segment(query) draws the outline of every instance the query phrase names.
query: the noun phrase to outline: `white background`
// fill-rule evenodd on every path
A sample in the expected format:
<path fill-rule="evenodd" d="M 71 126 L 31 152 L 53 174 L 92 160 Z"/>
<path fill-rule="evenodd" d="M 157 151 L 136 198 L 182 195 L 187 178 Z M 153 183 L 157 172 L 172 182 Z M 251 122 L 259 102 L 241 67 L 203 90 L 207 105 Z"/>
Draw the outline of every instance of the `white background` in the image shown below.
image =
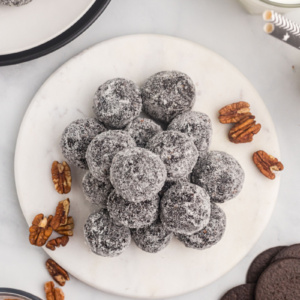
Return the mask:
<path fill-rule="evenodd" d="M 281 151 L 281 159 L 285 166 L 281 179 L 281 185 L 277 203 L 271 221 L 258 242 L 240 264 L 216 282 L 200 290 L 176 298 L 176 300 L 217 300 L 228 289 L 244 282 L 247 268 L 252 260 L 259 252 L 276 245 L 285 245 L 300 242 L 299 232 L 300 192 L 299 177 L 300 171 L 300 51 L 282 43 L 262 32 L 263 21 L 260 16 L 251 16 L 234 0 L 150 0 L 112 0 L 106 11 L 84 34 L 65 47 L 47 56 L 34 61 L 14 66 L 0 68 L 0 283 L 0 287 L 11 287 L 26 290 L 44 299 L 43 284 L 50 279 L 44 266 L 47 256 L 42 249 L 31 246 L 28 241 L 28 228 L 19 206 L 14 183 L 13 163 L 16 139 L 23 116 L 32 98 L 40 86 L 61 64 L 84 49 L 104 40 L 121 35 L 139 33 L 158 33 L 176 36 L 194 41 L 220 54 L 232 63 L 250 80 L 265 102 L 271 114 L 277 130 Z M 122 298 L 100 292 L 72 278 L 63 289 L 67 300 L 88 299 L 122 300 Z M 287 15 L 300 23 L 300 12 L 293 12 Z"/>

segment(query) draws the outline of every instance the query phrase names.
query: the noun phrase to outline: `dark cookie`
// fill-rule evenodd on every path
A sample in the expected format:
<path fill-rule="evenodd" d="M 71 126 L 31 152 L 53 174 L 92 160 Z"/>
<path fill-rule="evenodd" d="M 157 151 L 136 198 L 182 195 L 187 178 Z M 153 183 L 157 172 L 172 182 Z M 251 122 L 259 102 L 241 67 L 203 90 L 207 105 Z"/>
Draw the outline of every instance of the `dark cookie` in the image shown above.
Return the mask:
<path fill-rule="evenodd" d="M 168 123 L 178 115 L 191 109 L 195 101 L 195 87 L 190 77 L 183 73 L 176 71 L 164 71 L 155 74 L 149 78 L 147 80 L 142 87 L 143 110 L 149 115 L 155 119 L 163 122 Z"/>
<path fill-rule="evenodd" d="M 300 259 L 300 244 L 296 244 L 286 247 L 282 247 L 284 248 L 273 257 L 272 262 L 273 262 L 280 259 L 291 258 L 295 258 Z"/>
<path fill-rule="evenodd" d="M 120 195 L 128 201 L 138 202 L 153 198 L 156 196 L 163 186 L 166 179 L 166 170 L 165 166 L 158 156 L 146 149 L 134 147 L 136 148 L 129 148 L 117 153 L 112 162 L 110 173 L 110 180 L 116 191 Z"/>
<path fill-rule="evenodd" d="M 222 300 L 254 300 L 255 288 L 255 284 L 244 284 L 233 288 L 226 293 L 221 299 Z"/>
<path fill-rule="evenodd" d="M 155 253 L 165 248 L 169 243 L 172 237 L 172 232 L 165 228 L 162 224 L 159 218 L 157 221 L 146 227 L 137 229 L 131 229 L 132 238 L 138 247 L 147 252 L 151 253 Z"/>
<path fill-rule="evenodd" d="M 117 79 L 112 79 L 106 82 L 99 87 L 94 97 L 94 101 L 93 110 L 98 119 L 102 122 L 107 126 L 113 128 L 122 128 L 124 127 L 140 114 L 142 107 L 142 101 L 141 94 L 139 89 L 135 83 L 129 80 L 121 78 L 115 78 Z"/>
<path fill-rule="evenodd" d="M 246 282 L 249 283 L 256 283 L 258 280 L 263 271 L 267 268 L 272 261 L 275 256 L 283 249 L 287 247 L 281 246 L 277 246 L 279 247 L 274 247 L 266 250 L 260 254 L 254 259 L 249 268 L 247 273 Z"/>
<path fill-rule="evenodd" d="M 203 158 L 199 158 L 192 172 L 192 182 L 196 184 L 205 189 L 208 193 L 212 201 L 222 203 L 235 197 L 239 194 L 242 188 L 245 176 L 242 168 L 236 159 L 230 155 L 224 152 L 218 151 L 211 151 Z"/>
<path fill-rule="evenodd" d="M 2 4 L 10 6 L 21 6 L 29 3 L 33 0 L 0 0 L 0 4 Z"/>
<path fill-rule="evenodd" d="M 114 157 L 117 153 L 129 147 L 135 147 L 136 145 L 134 141 L 127 132 L 116 130 L 111 130 L 96 136 L 91 142 L 88 147 L 86 154 L 86 158 L 89 169 L 92 175 L 96 178 L 100 180 L 105 176 L 109 177 L 111 164 Z"/>
<path fill-rule="evenodd" d="M 158 133 L 162 131 L 162 129 L 160 125 L 156 124 L 153 120 L 145 118 L 137 118 L 130 123 L 129 123 L 125 129 L 131 136 L 135 141 L 138 147 L 142 147 L 144 148 L 150 139 Z"/>
<path fill-rule="evenodd" d="M 255 300 L 296 300 L 300 299 L 300 259 L 280 259 L 271 264 L 262 274 L 259 279 L 256 286 L 255 295 Z"/>
<path fill-rule="evenodd" d="M 171 123 L 169 124 L 168 129 L 169 130 L 179 131 L 184 133 L 188 135 L 193 141 L 199 152 L 199 156 L 203 156 L 207 152 L 211 142 L 212 134 L 212 126 L 210 118 L 205 114 L 200 112 L 190 111 L 182 114 L 173 119 Z"/>
<path fill-rule="evenodd" d="M 107 176 L 103 176 L 100 180 L 93 177 L 91 173 L 87 172 L 84 176 L 82 182 L 83 192 L 85 197 L 91 204 L 95 205 L 99 205 L 104 208 L 106 208 L 107 204 L 107 199 L 110 193 L 112 192 L 113 188 L 108 177 Z"/>
<path fill-rule="evenodd" d="M 186 182 L 180 182 L 168 189 L 161 200 L 161 210 L 160 217 L 163 224 L 166 228 L 175 233 L 190 235 L 204 228 L 209 222 L 211 211 L 210 199 L 205 190 L 196 185 Z"/>
<path fill-rule="evenodd" d="M 138 228 L 147 226 L 154 222 L 158 218 L 159 200 L 159 195 L 151 199 L 136 203 L 127 201 L 122 197 L 118 195 L 114 191 L 108 196 L 107 207 L 111 218 L 113 218 L 114 222 L 119 225 L 123 225 L 129 228 Z"/>
<path fill-rule="evenodd" d="M 131 240 L 130 230 L 124 226 L 115 225 L 113 221 L 109 216 L 107 210 L 101 210 L 91 214 L 88 218 L 84 226 L 84 234 L 86 241 L 92 252 L 98 255 L 109 257 L 113 257 L 118 255 L 122 253 L 129 245 Z"/>
<path fill-rule="evenodd" d="M 226 216 L 223 210 L 213 203 L 211 203 L 211 213 L 209 222 L 206 227 L 195 233 L 191 235 L 175 234 L 178 239 L 185 244 L 186 247 L 203 250 L 212 246 L 219 242 L 223 236 L 226 226 Z"/>
<path fill-rule="evenodd" d="M 73 122 L 66 127 L 62 135 L 60 143 L 64 157 L 70 162 L 81 168 L 85 169 L 89 168 L 87 166 L 86 157 L 85 159 L 87 149 L 90 143 L 94 137 L 103 132 L 107 129 L 97 120 L 93 118 L 87 119 L 80 119 Z"/>
<path fill-rule="evenodd" d="M 191 172 L 197 161 L 198 151 L 192 140 L 185 134 L 175 131 L 164 131 L 157 134 L 149 141 L 146 148 L 153 152 L 159 156 L 166 166 L 167 172 L 167 181 L 176 181 L 187 177 Z"/>

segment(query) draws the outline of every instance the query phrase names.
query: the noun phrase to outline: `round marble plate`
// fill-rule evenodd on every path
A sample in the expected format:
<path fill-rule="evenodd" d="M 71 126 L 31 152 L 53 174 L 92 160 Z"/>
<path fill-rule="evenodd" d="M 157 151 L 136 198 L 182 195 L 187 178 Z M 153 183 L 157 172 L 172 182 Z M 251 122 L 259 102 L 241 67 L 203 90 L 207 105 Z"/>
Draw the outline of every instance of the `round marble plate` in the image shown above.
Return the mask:
<path fill-rule="evenodd" d="M 16 150 L 15 165 L 15 177 L 20 204 L 29 225 L 37 213 L 53 214 L 58 201 L 64 199 L 54 189 L 50 173 L 51 165 L 54 160 L 63 160 L 59 144 L 62 131 L 73 120 L 92 116 L 92 97 L 98 86 L 107 80 L 116 77 L 126 77 L 140 84 L 149 76 L 158 71 L 175 69 L 188 73 L 196 84 L 197 98 L 194 110 L 206 112 L 212 120 L 214 132 L 211 149 L 226 151 L 238 159 L 245 171 L 246 177 L 243 190 L 237 198 L 221 205 L 227 216 L 227 228 L 223 240 L 212 248 L 202 251 L 187 248 L 174 238 L 168 247 L 156 254 L 150 254 L 142 251 L 133 244 L 121 255 L 115 258 L 106 258 L 94 255 L 86 246 L 83 235 L 83 225 L 91 209 L 85 200 L 81 190 L 81 180 L 84 172 L 72 166 L 73 185 L 69 197 L 71 201 L 71 214 L 75 221 L 75 232 L 68 245 L 53 252 L 45 249 L 48 254 L 77 278 L 95 287 L 104 291 L 132 298 L 145 298 L 150 299 L 170 297 L 191 291 L 202 287 L 221 277 L 240 261 L 254 245 L 270 219 L 279 188 L 279 178 L 273 181 L 266 179 L 257 169 L 251 160 L 253 152 L 262 149 L 278 157 L 279 149 L 275 129 L 269 114 L 262 100 L 247 79 L 228 62 L 216 54 L 194 43 L 173 37 L 152 35 L 134 35 L 113 39 L 99 44 L 83 52 L 66 63 L 53 74 L 38 91 L 26 113 L 20 129 Z M 228 141 L 227 134 L 230 126 L 218 123 L 218 111 L 222 106 L 238 100 L 250 101 L 253 114 L 262 125 L 262 130 L 250 144 L 234 144 Z"/>

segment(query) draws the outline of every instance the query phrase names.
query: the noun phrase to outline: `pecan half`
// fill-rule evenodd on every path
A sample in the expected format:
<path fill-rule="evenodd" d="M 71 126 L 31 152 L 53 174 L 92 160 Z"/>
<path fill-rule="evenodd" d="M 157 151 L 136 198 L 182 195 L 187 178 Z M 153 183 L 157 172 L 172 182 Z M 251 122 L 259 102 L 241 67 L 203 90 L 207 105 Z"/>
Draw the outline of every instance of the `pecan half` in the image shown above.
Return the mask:
<path fill-rule="evenodd" d="M 59 202 L 57 207 L 55 215 L 50 223 L 53 229 L 56 230 L 59 226 L 67 224 L 67 220 L 70 207 L 70 203 L 69 199 L 65 199 L 65 200 Z"/>
<path fill-rule="evenodd" d="M 67 224 L 65 225 L 60 226 L 56 229 L 54 230 L 58 233 L 65 236 L 73 236 L 74 222 L 73 218 L 72 217 L 68 217 L 67 222 Z"/>
<path fill-rule="evenodd" d="M 256 124 L 255 118 L 256 117 L 252 115 L 248 116 L 249 115 L 245 116 L 237 123 L 230 129 L 228 136 L 229 136 L 229 140 L 234 143 L 244 143 L 251 142 L 253 139 L 254 134 L 256 134 L 260 131 L 261 127 L 261 125 L 260 124 Z"/>
<path fill-rule="evenodd" d="M 56 191 L 60 194 L 66 194 L 70 192 L 71 188 L 72 181 L 71 172 L 69 165 L 64 161 L 61 163 L 57 162 L 59 161 L 54 161 L 51 168 L 52 178 Z"/>
<path fill-rule="evenodd" d="M 32 245 L 35 245 L 39 247 L 43 246 L 51 235 L 53 230 L 50 224 L 53 217 L 49 215 L 48 219 L 42 214 L 38 214 L 34 219 L 32 222 L 32 226 L 29 229 L 30 234 L 29 235 L 29 240 Z"/>
<path fill-rule="evenodd" d="M 250 110 L 250 104 L 246 102 L 242 101 L 239 102 L 230 104 L 226 106 L 219 110 L 219 121 L 224 124 L 232 123 L 236 123 L 240 121 L 244 116 L 251 115 Z"/>
<path fill-rule="evenodd" d="M 51 240 L 47 242 L 46 247 L 49 249 L 53 251 L 58 247 L 63 246 L 63 247 L 66 246 L 69 241 L 69 237 L 67 236 L 61 236 L 63 237 L 59 237 Z"/>
<path fill-rule="evenodd" d="M 48 259 L 46 262 L 46 267 L 48 271 L 51 276 L 60 286 L 64 286 L 66 282 L 70 280 L 69 276 L 66 270 L 65 270 L 53 260 L 52 259 Z"/>
<path fill-rule="evenodd" d="M 45 283 L 44 288 L 46 295 L 46 300 L 63 300 L 65 299 L 63 291 L 59 288 L 55 288 L 54 285 L 55 284 L 51 281 Z"/>
<path fill-rule="evenodd" d="M 253 155 L 253 160 L 255 164 L 262 174 L 268 178 L 273 180 L 275 177 L 274 171 L 280 171 L 284 169 L 284 167 L 282 163 L 276 158 L 272 156 L 261 150 L 256 152 Z"/>

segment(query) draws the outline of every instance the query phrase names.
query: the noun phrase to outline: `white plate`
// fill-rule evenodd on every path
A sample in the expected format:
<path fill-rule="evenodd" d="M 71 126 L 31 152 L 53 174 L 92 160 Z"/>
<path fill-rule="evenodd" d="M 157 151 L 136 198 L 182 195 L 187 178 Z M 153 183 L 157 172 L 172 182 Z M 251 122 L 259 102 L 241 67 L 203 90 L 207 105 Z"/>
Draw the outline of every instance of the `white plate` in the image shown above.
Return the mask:
<path fill-rule="evenodd" d="M 216 54 L 194 43 L 173 37 L 152 35 L 133 35 L 110 40 L 92 47 L 72 59 L 55 72 L 38 91 L 26 113 L 19 134 L 16 151 L 15 164 L 15 175 L 20 204 L 29 225 L 37 213 L 53 214 L 58 201 L 65 197 L 58 195 L 53 186 L 50 173 L 51 165 L 54 160 L 64 160 L 58 143 L 63 130 L 70 122 L 79 118 L 92 116 L 92 97 L 98 86 L 107 80 L 116 77 L 126 77 L 140 84 L 149 76 L 158 71 L 175 69 L 185 72 L 191 76 L 197 88 L 197 99 L 194 109 L 207 113 L 212 120 L 214 132 L 211 149 L 226 151 L 238 159 L 245 171 L 246 177 L 243 190 L 237 198 L 221 205 L 227 216 L 227 229 L 221 242 L 212 248 L 201 251 L 186 248 L 174 238 L 167 248 L 156 254 L 150 254 L 142 251 L 133 244 L 121 255 L 115 258 L 107 258 L 96 256 L 86 246 L 83 235 L 83 225 L 90 211 L 82 193 L 80 184 L 83 172 L 72 166 L 73 183 L 72 190 L 68 196 L 71 200 L 71 213 L 75 221 L 75 234 L 66 247 L 58 249 L 54 252 L 44 249 L 48 254 L 77 278 L 101 290 L 124 296 L 150 299 L 174 296 L 200 288 L 214 281 L 227 272 L 245 256 L 258 239 L 269 220 L 276 200 L 279 186 L 279 178 L 273 181 L 266 178 L 258 171 L 252 161 L 253 152 L 262 149 L 278 157 L 279 149 L 275 130 L 269 114 L 262 100 L 247 79 L 228 62 Z M 225 105 L 238 100 L 250 101 L 252 113 L 262 125 L 262 129 L 251 144 L 234 144 L 228 141 L 227 134 L 230 126 L 218 123 L 218 110 Z"/>

